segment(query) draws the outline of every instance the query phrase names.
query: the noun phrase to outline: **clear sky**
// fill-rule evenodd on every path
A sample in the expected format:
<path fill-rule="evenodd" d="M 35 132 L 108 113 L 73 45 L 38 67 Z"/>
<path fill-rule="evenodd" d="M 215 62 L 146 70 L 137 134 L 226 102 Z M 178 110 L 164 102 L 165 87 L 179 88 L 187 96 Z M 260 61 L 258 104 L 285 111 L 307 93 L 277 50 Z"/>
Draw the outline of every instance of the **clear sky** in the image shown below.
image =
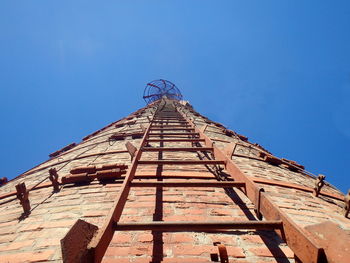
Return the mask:
<path fill-rule="evenodd" d="M 142 95 L 145 84 L 155 79 L 163 78 L 174 82 L 197 111 L 248 137 L 250 141 L 259 143 L 276 155 L 297 161 L 315 174 L 321 173 L 326 175 L 326 179 L 344 192 L 350 188 L 350 5 L 350 1 L 198 1 L 32 1 L 21 1 L 3 0 L 0 4 L 0 115 L 1 122 L 0 137 L 1 176 L 11 178 L 47 159 L 48 154 L 72 142 L 78 142 L 86 135 L 144 106 Z"/>

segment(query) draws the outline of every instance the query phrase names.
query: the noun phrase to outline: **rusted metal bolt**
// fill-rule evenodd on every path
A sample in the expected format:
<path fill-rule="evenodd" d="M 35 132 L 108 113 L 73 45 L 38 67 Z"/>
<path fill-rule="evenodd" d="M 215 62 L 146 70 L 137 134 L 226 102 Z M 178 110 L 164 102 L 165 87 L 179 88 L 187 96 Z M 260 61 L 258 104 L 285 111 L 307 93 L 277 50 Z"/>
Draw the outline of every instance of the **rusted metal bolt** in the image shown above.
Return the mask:
<path fill-rule="evenodd" d="M 51 168 L 49 171 L 49 178 L 52 183 L 54 190 L 54 192 L 58 192 L 59 190 L 58 174 L 56 169 L 55 168 Z"/>
<path fill-rule="evenodd" d="M 347 195 L 345 195 L 344 202 L 345 203 L 344 206 L 344 216 L 347 218 L 349 214 L 350 210 L 350 190 L 349 188 Z"/>
<path fill-rule="evenodd" d="M 325 177 L 325 175 L 320 174 L 316 179 L 314 190 L 313 192 L 314 196 L 318 196 L 320 192 L 322 187 L 324 186 L 325 182 L 324 183 Z"/>
<path fill-rule="evenodd" d="M 17 198 L 20 200 L 20 204 L 22 205 L 24 212 L 25 216 L 26 215 L 30 214 L 31 206 L 30 207 L 29 196 L 29 191 L 27 191 L 25 184 L 26 183 L 21 183 L 16 185 L 17 194 Z"/>

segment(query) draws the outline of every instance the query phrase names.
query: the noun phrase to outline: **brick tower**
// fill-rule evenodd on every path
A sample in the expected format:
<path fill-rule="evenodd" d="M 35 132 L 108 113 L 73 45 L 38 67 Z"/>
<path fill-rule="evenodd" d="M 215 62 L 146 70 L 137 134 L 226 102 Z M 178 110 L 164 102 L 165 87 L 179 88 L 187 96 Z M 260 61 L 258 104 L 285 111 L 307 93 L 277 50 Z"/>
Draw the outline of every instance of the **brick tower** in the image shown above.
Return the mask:
<path fill-rule="evenodd" d="M 0 262 L 175 262 L 279 262 L 303 262 L 307 263 L 326 262 L 350 262 L 350 244 L 349 193 L 345 196 L 324 180 L 323 176 L 315 176 L 306 171 L 303 166 L 293 161 L 276 157 L 260 145 L 250 143 L 247 138 L 201 115 L 187 102 L 183 100 L 180 91 L 169 81 L 160 80 L 148 83 L 144 95 L 147 106 L 87 136 L 78 144 L 73 143 L 51 154 L 50 159 L 8 182 L 2 180 L 0 190 Z"/>

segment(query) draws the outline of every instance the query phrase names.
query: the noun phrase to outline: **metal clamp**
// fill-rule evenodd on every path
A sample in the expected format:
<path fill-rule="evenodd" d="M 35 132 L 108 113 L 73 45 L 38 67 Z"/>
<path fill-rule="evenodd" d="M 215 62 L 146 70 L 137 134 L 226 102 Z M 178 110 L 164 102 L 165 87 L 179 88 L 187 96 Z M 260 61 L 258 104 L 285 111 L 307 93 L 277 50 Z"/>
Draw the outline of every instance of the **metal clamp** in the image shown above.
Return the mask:
<path fill-rule="evenodd" d="M 261 204 L 261 192 L 265 192 L 264 188 L 258 188 L 256 193 L 255 200 L 256 198 L 255 202 L 255 206 L 254 210 L 258 219 L 261 220 L 262 220 L 263 216 L 260 210 Z"/>
<path fill-rule="evenodd" d="M 54 192 L 58 192 L 59 190 L 58 174 L 56 168 L 51 168 L 49 171 L 49 178 L 52 183 L 54 190 Z"/>
<path fill-rule="evenodd" d="M 313 192 L 314 196 L 318 196 L 320 192 L 322 187 L 324 186 L 325 182 L 324 183 L 325 177 L 325 175 L 320 174 L 316 179 L 314 190 Z"/>
<path fill-rule="evenodd" d="M 349 189 L 347 194 L 344 199 L 344 216 L 347 218 L 349 214 L 350 210 L 350 189 Z"/>
<path fill-rule="evenodd" d="M 20 201 L 20 203 L 22 206 L 24 211 L 24 215 L 26 215 L 30 214 L 31 206 L 30 208 L 30 203 L 28 198 L 29 194 L 29 191 L 27 191 L 24 181 L 23 183 L 17 184 L 16 187 L 17 193 L 17 197 Z"/>

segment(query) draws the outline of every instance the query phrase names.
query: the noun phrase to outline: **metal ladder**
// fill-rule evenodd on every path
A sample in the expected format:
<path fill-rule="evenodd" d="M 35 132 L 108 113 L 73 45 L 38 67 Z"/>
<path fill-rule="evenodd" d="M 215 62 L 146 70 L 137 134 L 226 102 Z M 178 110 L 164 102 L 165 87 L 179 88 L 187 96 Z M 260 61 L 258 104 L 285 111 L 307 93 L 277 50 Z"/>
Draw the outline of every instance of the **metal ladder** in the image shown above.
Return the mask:
<path fill-rule="evenodd" d="M 280 210 L 264 192 L 262 188 L 259 187 L 239 170 L 232 160 L 213 144 L 210 138 L 197 128 L 191 120 L 187 118 L 185 113 L 186 109 L 176 101 L 163 99 L 155 103 L 153 116 L 150 120 L 150 124 L 143 136 L 139 149 L 129 144 L 127 147 L 132 157 L 132 162 L 121 187 L 113 208 L 107 217 L 105 224 L 92 239 L 81 254 L 83 262 L 101 262 L 115 231 L 135 231 L 139 230 L 164 231 L 184 231 L 188 232 L 199 231 L 204 232 L 208 231 L 229 229 L 234 230 L 250 229 L 261 230 L 274 230 L 281 235 L 300 260 L 307 262 L 319 262 L 323 250 L 315 245 L 303 232 L 300 228 L 291 221 L 289 217 Z M 239 188 L 252 201 L 258 218 L 262 220 L 262 214 L 267 221 L 259 221 L 253 220 L 221 222 L 175 222 L 161 221 L 162 217 L 154 217 L 154 222 L 119 222 L 127 200 L 130 189 L 135 187 L 155 187 L 159 189 L 163 187 L 206 187 Z M 154 175 L 155 181 L 134 181 L 137 169 L 141 165 L 156 165 L 161 172 L 163 165 L 209 165 L 217 168 L 224 165 L 226 173 L 231 177 L 231 181 L 210 181 L 206 180 L 198 181 L 177 181 L 163 180 L 160 173 Z M 201 153 L 200 156 L 210 158 L 200 158 L 192 160 L 168 160 L 163 158 L 163 152 L 170 152 L 184 151 Z M 186 142 L 191 143 L 191 147 L 164 147 L 165 142 Z M 141 159 L 143 152 L 158 152 L 158 160 L 145 160 Z M 227 254 L 224 249 L 219 247 L 219 251 L 221 262 L 228 262 Z M 149 143 L 159 143 L 161 147 L 151 147 Z"/>

